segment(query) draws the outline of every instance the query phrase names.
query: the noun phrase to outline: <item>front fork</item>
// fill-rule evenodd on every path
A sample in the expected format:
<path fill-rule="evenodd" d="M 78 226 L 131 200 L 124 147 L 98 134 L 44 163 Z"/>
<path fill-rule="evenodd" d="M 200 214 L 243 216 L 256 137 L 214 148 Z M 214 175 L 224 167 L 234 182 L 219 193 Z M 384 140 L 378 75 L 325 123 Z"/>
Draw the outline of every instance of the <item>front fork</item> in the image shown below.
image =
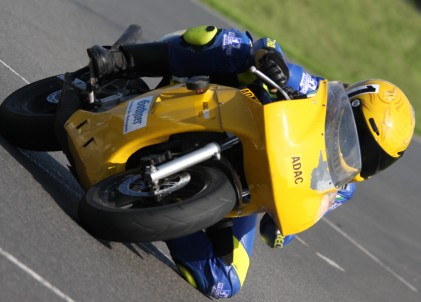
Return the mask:
<path fill-rule="evenodd" d="M 187 154 L 162 164 L 156 166 L 152 164 L 148 165 L 145 169 L 145 179 L 153 184 L 157 184 L 159 180 L 164 178 L 200 163 L 210 159 L 215 159 L 219 160 L 221 157 L 221 152 L 228 149 L 241 141 L 236 137 L 231 137 L 219 144 L 215 142 L 208 143 L 207 145 Z"/>
<path fill-rule="evenodd" d="M 240 203 L 242 199 L 242 189 L 241 182 L 234 170 L 229 163 L 230 162 L 221 161 L 221 155 L 222 151 L 226 150 L 239 143 L 240 141 L 238 137 L 231 137 L 220 143 L 212 142 L 194 151 L 177 158 L 173 159 L 161 164 L 156 165 L 151 162 L 144 167 L 144 179 L 153 186 L 157 185 L 160 180 L 200 163 L 212 159 L 220 161 L 220 167 L 230 180 L 237 193 L 237 199 Z"/>

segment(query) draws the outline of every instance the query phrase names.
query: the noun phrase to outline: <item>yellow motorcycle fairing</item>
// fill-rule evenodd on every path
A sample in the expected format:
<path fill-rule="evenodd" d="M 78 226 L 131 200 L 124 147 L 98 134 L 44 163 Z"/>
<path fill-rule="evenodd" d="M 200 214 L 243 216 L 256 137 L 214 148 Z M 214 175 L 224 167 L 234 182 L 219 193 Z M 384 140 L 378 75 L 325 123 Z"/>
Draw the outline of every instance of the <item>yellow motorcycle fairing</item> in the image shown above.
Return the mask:
<path fill-rule="evenodd" d="M 214 91 L 210 89 L 198 97 L 195 92 L 186 89 L 183 83 L 169 88 L 155 90 L 122 103 L 107 111 L 98 113 L 79 110 L 71 116 L 65 126 L 68 135 L 69 145 L 74 159 L 79 181 L 86 190 L 98 182 L 110 176 L 125 170 L 125 165 L 129 157 L 137 151 L 145 147 L 167 141 L 170 135 L 178 133 L 201 131 L 209 131 L 222 132 L 220 121 L 215 109 L 217 105 L 214 96 Z"/>
<path fill-rule="evenodd" d="M 218 92 L 218 99 L 230 99 L 231 101 L 220 106 L 221 116 L 224 130 L 229 131 L 240 137 L 244 152 L 244 167 L 251 198 L 249 204 L 239 211 L 231 212 L 231 217 L 240 216 L 258 212 L 267 212 L 272 216 L 284 235 L 295 234 L 312 226 L 322 217 L 334 200 L 337 190 L 333 185 L 319 189 L 314 189 L 314 182 L 320 172 L 327 169 L 325 139 L 324 135 L 326 114 L 327 96 L 327 82 L 323 80 L 320 84 L 317 94 L 313 97 L 306 99 L 276 102 L 264 105 L 250 100 L 241 104 L 233 104 L 242 101 L 226 95 L 233 92 L 222 90 Z M 240 107 L 245 108 L 242 112 L 238 112 Z M 248 110 L 250 114 L 243 112 Z"/>
<path fill-rule="evenodd" d="M 318 177 L 328 170 L 324 135 L 325 127 L 327 95 L 327 81 L 321 81 L 316 96 L 307 99 L 275 102 L 263 106 L 250 91 L 215 85 L 211 85 L 206 92 L 199 94 L 189 90 L 182 84 L 152 91 L 122 103 L 106 112 L 96 113 L 79 110 L 72 115 L 65 126 L 79 179 L 85 189 L 114 174 L 125 170 L 125 163 L 132 154 L 145 147 L 167 141 L 170 135 L 178 133 L 207 131 L 231 133 L 240 138 L 243 147 L 245 175 L 250 192 L 250 200 L 228 214 L 228 217 L 237 217 L 259 212 L 267 212 L 274 218 L 284 235 L 295 234 L 312 226 L 327 211 L 335 196 L 337 190 L 333 184 L 326 186 L 318 186 Z"/>

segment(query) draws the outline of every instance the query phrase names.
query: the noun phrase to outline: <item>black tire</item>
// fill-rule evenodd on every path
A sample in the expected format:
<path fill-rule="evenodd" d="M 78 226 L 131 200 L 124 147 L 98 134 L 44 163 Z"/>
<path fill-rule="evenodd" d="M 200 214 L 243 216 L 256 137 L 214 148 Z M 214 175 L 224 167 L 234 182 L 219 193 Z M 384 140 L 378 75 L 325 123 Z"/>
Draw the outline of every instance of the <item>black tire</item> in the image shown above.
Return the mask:
<path fill-rule="evenodd" d="M 116 189 L 129 179 L 137 176 L 138 172 L 131 170 L 108 178 L 98 183 L 86 193 L 79 206 L 79 217 L 83 226 L 94 236 L 108 241 L 129 242 L 151 242 L 176 238 L 193 233 L 216 223 L 222 219 L 234 206 L 236 202 L 236 192 L 227 177 L 221 170 L 214 167 L 198 165 L 185 170 L 190 176 L 188 184 L 165 197 L 164 204 L 151 203 L 151 199 L 137 197 L 137 201 L 142 200 L 142 204 L 129 208 L 117 208 L 113 200 L 113 196 L 117 200 L 129 197 Z"/>
<path fill-rule="evenodd" d="M 47 101 L 47 97 L 53 93 L 59 91 L 62 87 L 61 81 L 55 76 L 53 76 L 27 85 L 17 90 L 7 97 L 0 106 L 0 133 L 10 142 L 14 145 L 21 148 L 37 151 L 55 151 L 60 150 L 60 146 L 56 137 L 54 130 L 54 123 L 57 104 Z"/>

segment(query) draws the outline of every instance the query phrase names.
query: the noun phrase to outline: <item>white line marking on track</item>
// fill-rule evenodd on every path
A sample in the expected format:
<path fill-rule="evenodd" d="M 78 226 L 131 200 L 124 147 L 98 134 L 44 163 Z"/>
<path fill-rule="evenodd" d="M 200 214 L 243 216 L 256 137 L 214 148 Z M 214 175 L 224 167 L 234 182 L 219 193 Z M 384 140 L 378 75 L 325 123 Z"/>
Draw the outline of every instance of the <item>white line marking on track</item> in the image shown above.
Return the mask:
<path fill-rule="evenodd" d="M 309 247 L 309 246 L 303 239 L 296 235 L 296 237 L 295 238 L 302 244 L 307 247 Z"/>
<path fill-rule="evenodd" d="M 21 262 L 15 257 L 9 253 L 4 250 L 0 246 L 0 254 L 4 256 L 8 260 L 17 266 L 33 278 L 46 287 L 58 296 L 64 300 L 68 302 L 76 302 L 74 300 L 55 287 L 45 279 L 34 271 Z M 7 68 L 20 78 L 27 84 L 31 83 L 23 77 L 7 64 L 2 60 L 0 58 L 0 62 Z M 51 175 L 56 178 L 56 177 L 47 170 Z M 24 153 L 24 155 L 28 157 L 28 155 Z M 63 183 L 60 179 L 59 182 Z"/>
<path fill-rule="evenodd" d="M 0 254 L 2 255 L 8 260 L 17 266 L 36 280 L 53 292 L 58 296 L 64 300 L 68 302 L 75 302 L 75 300 L 74 300 L 59 290 L 38 274 L 22 263 L 16 258 L 12 255 L 4 250 L 0 247 Z"/>
<path fill-rule="evenodd" d="M 419 291 L 412 285 L 402 277 L 395 272 L 389 267 L 385 264 L 373 254 L 352 238 L 339 228 L 331 222 L 325 218 L 322 218 L 325 222 L 343 236 L 349 241 L 353 244 L 370 258 L 390 273 L 410 289 L 415 292 Z"/>
<path fill-rule="evenodd" d="M 75 188 L 71 187 L 68 183 L 61 178 L 57 176 L 57 173 L 55 173 L 44 166 L 39 164 L 34 158 L 30 156 L 27 151 L 23 149 L 19 149 L 22 155 L 32 162 L 41 169 L 51 176 L 58 182 L 69 190 L 69 191 L 75 193 L 80 199 L 82 196 L 83 195 L 79 193 L 81 192 L 75 191 Z"/>
<path fill-rule="evenodd" d="M 344 272 L 345 272 L 345 270 L 335 262 L 327 257 L 317 252 L 316 253 L 317 255 L 324 260 L 330 265 Z"/>
<path fill-rule="evenodd" d="M 16 75 L 22 79 L 22 80 L 28 84 L 30 84 L 30 82 L 28 81 L 23 77 L 7 64 L 2 60 L 0 58 L 0 61 L 2 64 Z"/>

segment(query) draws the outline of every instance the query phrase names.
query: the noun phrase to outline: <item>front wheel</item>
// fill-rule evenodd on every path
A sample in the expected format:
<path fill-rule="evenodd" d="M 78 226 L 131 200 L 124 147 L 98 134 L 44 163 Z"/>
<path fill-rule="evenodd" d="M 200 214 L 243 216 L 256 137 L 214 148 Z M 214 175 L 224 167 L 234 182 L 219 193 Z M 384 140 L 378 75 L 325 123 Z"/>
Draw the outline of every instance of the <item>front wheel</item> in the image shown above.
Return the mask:
<path fill-rule="evenodd" d="M 152 190 L 145 184 L 137 170 L 127 171 L 110 177 L 98 183 L 86 193 L 79 206 L 79 216 L 83 226 L 93 235 L 104 240 L 127 242 L 148 242 L 164 240 L 175 238 L 190 234 L 217 223 L 233 208 L 236 202 L 236 192 L 225 174 L 220 170 L 211 166 L 198 165 L 185 170 L 160 181 L 159 185 Z"/>

